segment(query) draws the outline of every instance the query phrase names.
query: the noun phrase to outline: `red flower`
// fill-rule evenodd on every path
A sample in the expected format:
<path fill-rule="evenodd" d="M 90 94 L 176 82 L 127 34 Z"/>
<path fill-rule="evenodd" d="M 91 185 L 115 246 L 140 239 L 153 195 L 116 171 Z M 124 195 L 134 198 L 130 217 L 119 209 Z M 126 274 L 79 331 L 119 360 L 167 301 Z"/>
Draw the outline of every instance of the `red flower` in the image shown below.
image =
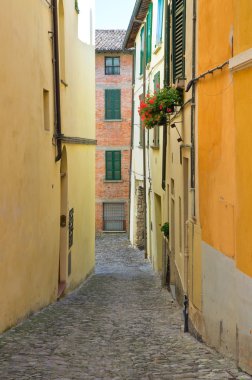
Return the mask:
<path fill-rule="evenodd" d="M 156 88 L 159 89 L 160 88 L 160 84 L 156 84 Z"/>
<path fill-rule="evenodd" d="M 167 112 L 170 113 L 172 112 L 172 109 L 171 108 L 167 108 Z"/>
<path fill-rule="evenodd" d="M 154 99 L 153 98 L 149 100 L 150 105 L 151 104 L 154 104 Z"/>
<path fill-rule="evenodd" d="M 160 104 L 159 109 L 162 110 L 163 108 L 162 104 Z"/>

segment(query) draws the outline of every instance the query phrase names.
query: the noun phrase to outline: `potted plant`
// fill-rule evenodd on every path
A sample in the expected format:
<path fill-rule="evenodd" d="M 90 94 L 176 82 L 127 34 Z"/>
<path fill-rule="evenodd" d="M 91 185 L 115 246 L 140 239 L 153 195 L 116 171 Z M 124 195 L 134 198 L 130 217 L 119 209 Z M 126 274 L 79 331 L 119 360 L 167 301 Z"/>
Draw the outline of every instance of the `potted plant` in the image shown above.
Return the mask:
<path fill-rule="evenodd" d="M 169 224 L 170 223 L 166 222 L 162 225 L 161 230 L 166 238 L 169 238 Z"/>
<path fill-rule="evenodd" d="M 139 114 L 143 123 L 145 127 L 149 129 L 154 127 L 158 125 L 165 125 L 166 121 L 167 114 L 174 112 L 174 105 L 181 105 L 181 97 L 179 92 L 176 88 L 170 87 L 164 87 L 158 91 L 154 91 L 154 95 L 147 94 L 146 98 L 140 102 L 140 106 L 138 109 Z"/>

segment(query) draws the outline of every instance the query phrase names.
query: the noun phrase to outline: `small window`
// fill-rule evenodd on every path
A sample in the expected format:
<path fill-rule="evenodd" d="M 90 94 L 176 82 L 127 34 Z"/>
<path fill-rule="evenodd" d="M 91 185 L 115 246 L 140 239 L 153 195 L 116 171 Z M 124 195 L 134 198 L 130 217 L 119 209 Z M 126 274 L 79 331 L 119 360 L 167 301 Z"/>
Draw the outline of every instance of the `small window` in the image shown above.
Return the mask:
<path fill-rule="evenodd" d="M 105 75 L 120 75 L 120 58 L 118 57 L 105 57 Z"/>
<path fill-rule="evenodd" d="M 120 120 L 121 118 L 121 90 L 119 89 L 112 89 L 110 90 L 105 90 L 105 120 Z"/>
<path fill-rule="evenodd" d="M 121 180 L 121 151 L 106 151 L 106 157 L 105 155 L 106 165 L 106 174 L 105 179 L 109 181 L 117 180 Z"/>

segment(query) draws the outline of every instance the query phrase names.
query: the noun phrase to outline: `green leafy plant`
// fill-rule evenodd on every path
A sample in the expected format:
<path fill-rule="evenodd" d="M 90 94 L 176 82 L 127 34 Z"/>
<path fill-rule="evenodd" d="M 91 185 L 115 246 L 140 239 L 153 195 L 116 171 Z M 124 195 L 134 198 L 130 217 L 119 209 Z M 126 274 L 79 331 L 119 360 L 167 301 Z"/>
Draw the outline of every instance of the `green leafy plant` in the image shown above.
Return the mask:
<path fill-rule="evenodd" d="M 154 95 L 147 94 L 146 98 L 140 102 L 140 106 L 138 109 L 139 114 L 143 123 L 146 128 L 152 128 L 157 125 L 161 125 L 165 123 L 167 114 L 172 113 L 175 105 L 182 105 L 182 99 L 179 92 L 176 88 L 170 87 L 164 87 L 158 91 L 154 91 Z"/>
<path fill-rule="evenodd" d="M 170 223 L 166 222 L 162 225 L 161 230 L 163 233 L 165 237 L 169 238 L 169 224 Z"/>

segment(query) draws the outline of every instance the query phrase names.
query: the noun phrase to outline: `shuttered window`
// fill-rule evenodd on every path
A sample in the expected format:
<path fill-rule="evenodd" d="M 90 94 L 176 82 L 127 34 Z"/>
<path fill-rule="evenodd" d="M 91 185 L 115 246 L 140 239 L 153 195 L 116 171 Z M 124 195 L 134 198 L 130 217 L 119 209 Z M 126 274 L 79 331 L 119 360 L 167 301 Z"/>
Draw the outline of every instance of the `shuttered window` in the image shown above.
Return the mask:
<path fill-rule="evenodd" d="M 121 151 L 107 151 L 105 152 L 106 168 L 106 180 L 121 180 Z"/>
<path fill-rule="evenodd" d="M 173 82 L 175 83 L 176 79 L 183 78 L 185 77 L 185 60 L 184 58 L 185 50 L 185 2 L 187 0 L 173 0 L 173 48 L 172 46 L 173 52 Z"/>
<path fill-rule="evenodd" d="M 121 90 L 119 89 L 112 89 L 108 90 L 105 90 L 105 119 L 108 120 L 117 120 L 121 119 Z"/>
<path fill-rule="evenodd" d="M 158 0 L 158 5 L 157 20 L 156 37 L 156 45 L 158 45 L 162 42 L 162 38 L 163 20 L 163 16 L 164 0 Z"/>
<path fill-rule="evenodd" d="M 143 73 L 143 68 L 144 52 L 144 27 L 142 27 L 140 34 L 140 75 L 144 74 Z"/>
<path fill-rule="evenodd" d="M 150 3 L 147 17 L 146 24 L 147 37 L 146 44 L 146 63 L 148 63 L 151 61 L 152 47 L 152 15 L 153 5 L 154 4 Z"/>

